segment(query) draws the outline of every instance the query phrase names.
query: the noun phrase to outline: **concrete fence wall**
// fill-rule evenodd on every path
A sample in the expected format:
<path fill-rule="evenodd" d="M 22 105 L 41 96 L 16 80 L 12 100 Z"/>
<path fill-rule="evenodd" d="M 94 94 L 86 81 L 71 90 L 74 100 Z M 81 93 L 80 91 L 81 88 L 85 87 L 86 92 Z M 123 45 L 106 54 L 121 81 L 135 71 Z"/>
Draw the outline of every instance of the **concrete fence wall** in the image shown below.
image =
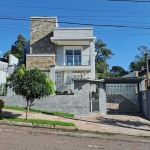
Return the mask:
<path fill-rule="evenodd" d="M 79 85 L 78 83 L 76 84 L 75 82 L 75 95 L 52 95 L 44 98 L 40 100 L 36 100 L 34 101 L 32 106 L 30 107 L 33 109 L 43 110 L 52 111 L 62 112 L 67 113 L 71 113 L 77 115 L 89 115 L 89 93 L 87 89 L 89 88 L 89 83 L 81 83 L 81 81 Z M 4 100 L 5 104 L 6 105 L 13 106 L 26 107 L 26 101 L 20 96 L 9 96 L 11 97 L 5 96 L 0 96 L 0 99 Z"/>
<path fill-rule="evenodd" d="M 144 90 L 146 91 L 141 91 L 140 94 L 141 99 L 140 97 L 141 101 L 141 105 L 140 103 L 141 107 L 141 111 L 144 116 L 148 119 L 150 120 L 150 90 Z"/>

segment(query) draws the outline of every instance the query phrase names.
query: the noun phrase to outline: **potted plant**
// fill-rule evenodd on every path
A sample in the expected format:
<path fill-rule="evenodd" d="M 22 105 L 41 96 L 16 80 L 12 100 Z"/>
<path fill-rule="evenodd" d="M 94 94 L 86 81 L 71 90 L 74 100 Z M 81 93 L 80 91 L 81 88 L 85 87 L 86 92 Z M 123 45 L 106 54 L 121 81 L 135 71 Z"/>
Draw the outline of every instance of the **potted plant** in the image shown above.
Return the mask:
<path fill-rule="evenodd" d="M 61 92 L 56 90 L 55 93 L 56 95 L 60 95 L 61 93 Z"/>
<path fill-rule="evenodd" d="M 68 91 L 63 91 L 63 94 L 66 95 L 68 94 Z"/>

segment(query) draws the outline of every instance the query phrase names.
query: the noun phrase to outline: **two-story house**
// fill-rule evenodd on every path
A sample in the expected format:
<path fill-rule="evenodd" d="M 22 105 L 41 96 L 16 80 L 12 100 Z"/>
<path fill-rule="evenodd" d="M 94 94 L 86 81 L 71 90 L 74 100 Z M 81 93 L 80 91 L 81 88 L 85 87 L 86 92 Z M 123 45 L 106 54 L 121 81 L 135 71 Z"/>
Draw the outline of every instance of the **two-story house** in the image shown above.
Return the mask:
<path fill-rule="evenodd" d="M 96 37 L 93 36 L 93 28 L 59 28 L 57 17 L 31 17 L 30 36 L 30 48 L 26 52 L 26 68 L 36 67 L 40 69 L 49 74 L 51 79 L 55 82 L 56 90 L 62 91 L 68 89 L 73 90 L 73 83 L 72 78 L 95 78 L 95 56 L 96 54 L 94 49 L 94 45 Z"/>

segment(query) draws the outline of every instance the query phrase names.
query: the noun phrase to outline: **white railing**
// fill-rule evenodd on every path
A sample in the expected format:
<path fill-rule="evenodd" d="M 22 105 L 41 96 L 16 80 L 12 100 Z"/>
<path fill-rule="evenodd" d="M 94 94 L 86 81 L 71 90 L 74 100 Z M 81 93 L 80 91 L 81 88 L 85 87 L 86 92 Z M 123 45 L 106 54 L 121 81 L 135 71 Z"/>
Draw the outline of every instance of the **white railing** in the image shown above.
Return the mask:
<path fill-rule="evenodd" d="M 56 55 L 56 64 L 59 66 L 89 66 L 90 64 L 90 55 Z"/>

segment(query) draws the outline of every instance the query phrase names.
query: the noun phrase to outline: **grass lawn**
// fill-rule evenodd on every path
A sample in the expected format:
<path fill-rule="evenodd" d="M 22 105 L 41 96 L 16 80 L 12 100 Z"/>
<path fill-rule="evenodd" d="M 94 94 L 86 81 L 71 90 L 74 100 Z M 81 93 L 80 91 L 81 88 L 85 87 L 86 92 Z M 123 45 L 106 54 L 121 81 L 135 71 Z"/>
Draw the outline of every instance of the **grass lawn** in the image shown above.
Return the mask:
<path fill-rule="evenodd" d="M 55 125 L 54 126 L 56 125 L 65 126 L 70 126 L 75 127 L 75 124 L 73 123 L 58 121 L 45 120 L 37 119 L 26 119 L 28 120 L 20 118 L 5 117 L 1 120 L 6 120 L 20 122 L 32 123 L 41 124 Z"/>
<path fill-rule="evenodd" d="M 32 112 L 41 113 L 52 115 L 66 117 L 74 117 L 74 114 L 65 113 L 59 112 L 54 112 L 42 110 L 35 110 L 31 109 L 28 111 Z M 26 109 L 22 107 L 14 106 L 7 106 L 7 105 L 3 107 L 6 109 L 11 109 L 15 110 L 26 111 Z"/>

